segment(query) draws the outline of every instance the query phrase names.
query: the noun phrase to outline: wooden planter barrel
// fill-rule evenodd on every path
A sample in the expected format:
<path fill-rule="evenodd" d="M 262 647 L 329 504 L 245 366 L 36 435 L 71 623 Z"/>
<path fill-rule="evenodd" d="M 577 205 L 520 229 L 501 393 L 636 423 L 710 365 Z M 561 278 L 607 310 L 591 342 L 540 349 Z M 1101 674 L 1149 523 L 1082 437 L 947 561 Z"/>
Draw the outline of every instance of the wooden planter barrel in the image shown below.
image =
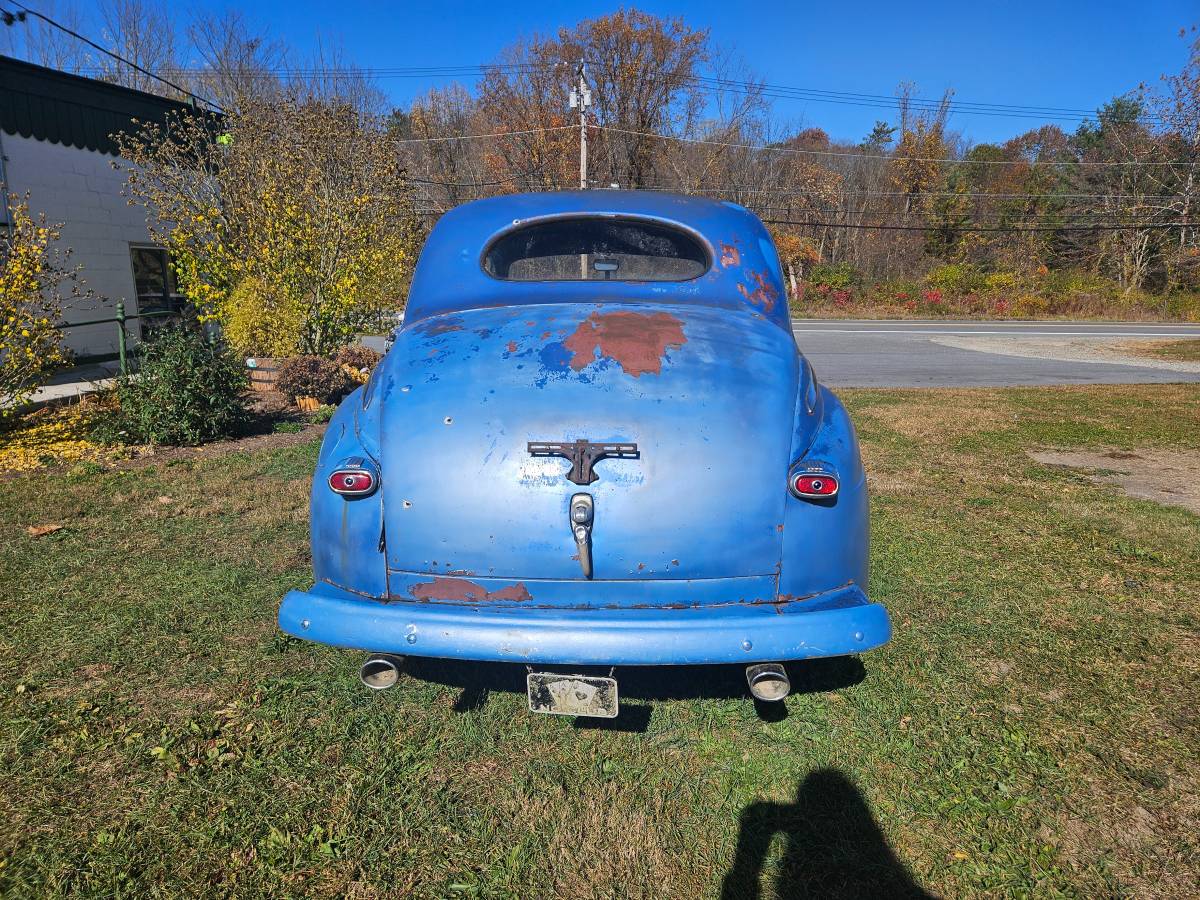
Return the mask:
<path fill-rule="evenodd" d="M 275 385 L 278 374 L 278 360 L 274 358 L 255 357 L 252 360 L 256 365 L 250 366 L 251 359 L 247 361 L 251 388 L 256 391 L 267 392 L 275 390 Z"/>

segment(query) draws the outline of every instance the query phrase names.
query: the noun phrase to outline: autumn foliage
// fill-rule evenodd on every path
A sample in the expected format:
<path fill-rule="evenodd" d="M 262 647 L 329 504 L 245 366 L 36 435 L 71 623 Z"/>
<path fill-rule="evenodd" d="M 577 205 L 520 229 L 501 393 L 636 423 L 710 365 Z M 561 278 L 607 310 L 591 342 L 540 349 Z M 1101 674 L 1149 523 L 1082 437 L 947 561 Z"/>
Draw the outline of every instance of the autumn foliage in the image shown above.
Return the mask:
<path fill-rule="evenodd" d="M 146 206 L 151 233 L 170 249 L 180 288 L 202 317 L 220 320 L 228 340 L 244 354 L 283 356 L 298 353 L 330 354 L 363 331 L 380 329 L 401 308 L 404 287 L 415 257 L 416 228 L 403 165 L 378 124 L 349 103 L 284 92 L 245 98 L 236 112 L 221 120 L 196 113 L 177 116 L 167 127 L 149 126 L 121 138 L 131 200 Z"/>
<path fill-rule="evenodd" d="M 154 233 L 174 250 L 181 286 L 203 314 L 218 317 L 237 346 L 256 353 L 329 352 L 358 328 L 376 327 L 399 302 L 422 232 L 443 212 L 470 200 L 511 192 L 574 189 L 580 185 L 580 117 L 568 100 L 583 76 L 594 101 L 587 113 L 587 187 L 658 190 L 704 195 L 746 206 L 765 219 L 779 246 L 790 301 L 796 309 L 884 307 L 998 314 L 1193 315 L 1200 274 L 1200 42 L 1192 28 L 1188 60 L 1180 71 L 1116 96 L 1089 116 L 1069 115 L 997 142 L 976 144 L 954 128 L 956 110 L 979 112 L 947 90 L 926 98 L 912 83 L 896 86 L 894 109 L 879 104 L 881 119 L 862 136 L 832 136 L 816 124 L 787 122 L 775 100 L 819 94 L 832 102 L 860 102 L 836 91 L 767 84 L 717 35 L 680 16 L 624 8 L 546 33 L 517 37 L 470 82 L 451 82 L 394 109 L 370 74 L 331 55 L 293 72 L 287 47 L 269 34 L 251 32 L 237 14 L 205 18 L 190 39 L 204 64 L 188 85 L 220 102 L 230 115 L 219 123 L 202 118 L 127 138 L 132 196 L 158 218 Z M 999 279 L 962 293 L 928 283 L 948 266 Z M 942 291 L 943 301 L 922 306 L 925 291 Z M 821 280 L 834 271 L 842 285 Z"/>
<path fill-rule="evenodd" d="M 11 229 L 0 230 L 0 422 L 12 415 L 45 381 L 51 372 L 69 361 L 69 355 L 61 344 L 61 307 L 63 300 L 81 293 L 76 271 L 68 266 L 69 251 L 54 247 L 59 238 L 59 226 L 47 223 L 44 217 L 31 215 L 26 198 L 13 196 L 9 199 Z"/>

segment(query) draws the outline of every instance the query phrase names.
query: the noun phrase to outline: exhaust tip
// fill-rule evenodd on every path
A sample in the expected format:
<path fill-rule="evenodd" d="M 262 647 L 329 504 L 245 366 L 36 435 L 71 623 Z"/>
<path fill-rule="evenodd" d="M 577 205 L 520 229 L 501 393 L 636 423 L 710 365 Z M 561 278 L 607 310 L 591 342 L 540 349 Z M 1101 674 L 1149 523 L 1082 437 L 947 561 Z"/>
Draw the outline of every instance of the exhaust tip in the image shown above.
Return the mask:
<path fill-rule="evenodd" d="M 782 664 L 776 663 L 764 663 L 747 666 L 746 671 L 746 676 L 751 694 L 755 699 L 765 702 L 778 702 L 783 700 L 790 694 L 790 681 Z"/>
<path fill-rule="evenodd" d="M 385 690 L 395 686 L 399 679 L 401 658 L 384 654 L 370 655 L 361 666 L 359 676 L 363 685 L 373 690 Z"/>

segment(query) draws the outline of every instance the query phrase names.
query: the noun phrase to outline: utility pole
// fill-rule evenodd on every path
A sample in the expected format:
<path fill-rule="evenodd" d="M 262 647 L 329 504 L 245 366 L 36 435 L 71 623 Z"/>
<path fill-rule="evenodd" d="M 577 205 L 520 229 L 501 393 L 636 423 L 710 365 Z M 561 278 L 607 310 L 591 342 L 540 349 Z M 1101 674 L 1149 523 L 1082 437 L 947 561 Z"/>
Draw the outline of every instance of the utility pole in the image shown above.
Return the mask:
<path fill-rule="evenodd" d="M 580 189 L 587 189 L 587 110 L 592 104 L 592 95 L 586 80 L 586 68 L 584 63 L 581 59 L 577 72 L 579 85 L 570 92 L 570 109 L 578 108 L 580 117 Z"/>

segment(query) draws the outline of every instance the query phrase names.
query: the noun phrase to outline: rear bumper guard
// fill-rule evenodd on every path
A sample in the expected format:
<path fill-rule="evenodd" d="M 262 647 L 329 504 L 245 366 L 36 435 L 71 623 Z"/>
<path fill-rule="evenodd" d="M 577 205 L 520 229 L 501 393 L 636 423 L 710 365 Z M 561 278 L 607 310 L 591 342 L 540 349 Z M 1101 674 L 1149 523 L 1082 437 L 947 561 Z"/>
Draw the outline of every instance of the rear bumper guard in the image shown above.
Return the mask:
<path fill-rule="evenodd" d="M 488 661 L 589 665 L 686 665 L 781 661 L 854 654 L 879 646 L 891 638 L 891 624 L 884 606 L 870 602 L 859 586 L 851 585 L 801 600 L 768 604 L 731 604 L 713 608 L 561 609 L 370 600 L 321 582 L 308 591 L 290 591 L 281 602 L 278 625 L 289 635 L 336 646 L 405 655 Z"/>

